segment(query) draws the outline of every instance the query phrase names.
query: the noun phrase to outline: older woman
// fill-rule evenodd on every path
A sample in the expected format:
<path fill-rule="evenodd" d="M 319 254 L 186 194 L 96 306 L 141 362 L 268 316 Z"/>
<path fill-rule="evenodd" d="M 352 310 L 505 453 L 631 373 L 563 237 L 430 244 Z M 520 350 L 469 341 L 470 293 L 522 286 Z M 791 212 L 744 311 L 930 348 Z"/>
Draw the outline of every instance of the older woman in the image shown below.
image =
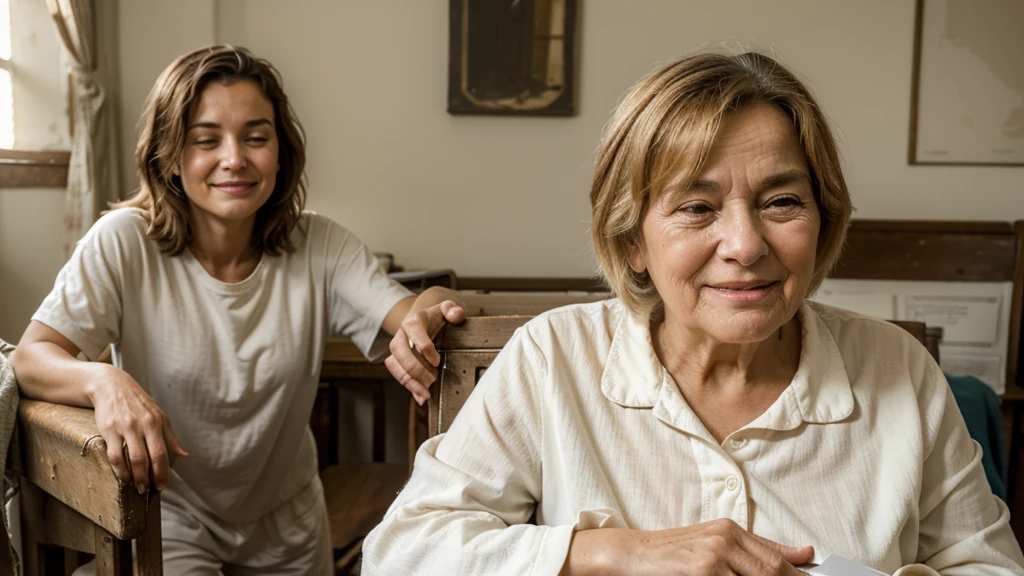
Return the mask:
<path fill-rule="evenodd" d="M 925 349 L 900 329 L 881 321 L 805 301 L 837 260 L 852 209 L 827 119 L 806 89 L 776 61 L 750 52 L 739 56 L 703 54 L 672 63 L 638 84 L 621 102 L 606 131 L 591 191 L 594 248 L 617 299 L 559 309 L 535 318 L 516 334 L 488 370 L 450 430 L 421 447 L 412 478 L 385 518 L 366 540 L 364 567 L 369 574 L 798 574 L 797 567 L 838 554 L 891 574 L 1024 574 L 1024 559 L 1009 527 L 1007 507 L 990 493 L 980 462 L 980 449 L 971 441 L 942 374 Z"/>

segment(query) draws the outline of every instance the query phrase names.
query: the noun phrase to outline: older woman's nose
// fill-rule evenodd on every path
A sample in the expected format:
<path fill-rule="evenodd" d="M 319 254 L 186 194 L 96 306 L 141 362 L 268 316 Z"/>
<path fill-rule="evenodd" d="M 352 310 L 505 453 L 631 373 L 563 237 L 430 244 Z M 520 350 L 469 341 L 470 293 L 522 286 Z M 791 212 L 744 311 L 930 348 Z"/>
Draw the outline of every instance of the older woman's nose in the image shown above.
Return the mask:
<path fill-rule="evenodd" d="M 740 210 L 728 215 L 719 221 L 721 226 L 717 255 L 724 260 L 733 260 L 745 266 L 751 265 L 767 254 L 769 250 L 758 218 L 749 212 Z"/>

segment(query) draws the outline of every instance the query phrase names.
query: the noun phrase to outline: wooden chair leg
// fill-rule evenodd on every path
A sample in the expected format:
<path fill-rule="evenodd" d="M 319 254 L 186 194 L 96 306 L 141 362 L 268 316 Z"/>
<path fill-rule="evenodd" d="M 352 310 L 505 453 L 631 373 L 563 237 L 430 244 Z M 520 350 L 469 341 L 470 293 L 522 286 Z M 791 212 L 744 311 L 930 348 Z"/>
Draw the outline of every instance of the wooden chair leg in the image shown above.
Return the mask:
<path fill-rule="evenodd" d="M 371 381 L 373 392 L 373 405 L 374 409 L 373 428 L 372 451 L 372 462 L 385 462 L 386 426 L 386 404 L 384 387 L 382 381 Z"/>
<path fill-rule="evenodd" d="M 40 576 L 48 574 L 47 569 L 49 564 L 50 574 L 55 573 L 54 556 L 44 544 L 44 535 L 42 531 L 42 526 L 28 521 L 30 518 L 43 518 L 43 501 L 44 495 L 39 488 L 24 481 L 20 494 L 22 545 L 23 556 L 21 560 L 25 576 Z"/>
<path fill-rule="evenodd" d="M 66 548 L 62 548 L 64 570 L 60 573 L 64 576 L 73 576 L 74 571 L 79 567 L 86 563 L 92 556 L 88 554 Z"/>
<path fill-rule="evenodd" d="M 132 568 L 132 558 L 131 541 L 119 540 L 103 528 L 95 526 L 95 555 L 97 576 L 130 576 Z"/>
<path fill-rule="evenodd" d="M 311 414 L 310 424 L 316 443 L 319 471 L 321 472 L 328 467 L 337 464 L 337 455 L 338 451 L 337 440 L 338 435 L 337 390 L 330 387 L 330 381 L 325 381 L 320 383 Z"/>
<path fill-rule="evenodd" d="M 416 453 L 421 444 L 427 440 L 429 436 L 429 429 L 427 405 L 420 406 L 410 396 L 409 403 L 408 436 L 408 467 L 411 474 Z M 433 394 L 439 393 L 435 387 L 431 392 Z"/>
<path fill-rule="evenodd" d="M 336 575 L 348 575 L 353 573 L 353 569 L 360 557 L 362 550 L 363 538 L 360 538 L 353 543 L 335 563 L 335 571 Z"/>
<path fill-rule="evenodd" d="M 136 540 L 135 569 L 135 576 L 162 576 L 162 537 L 160 519 L 160 494 L 154 492 L 150 497 L 149 507 L 147 511 L 147 523 L 144 535 Z"/>

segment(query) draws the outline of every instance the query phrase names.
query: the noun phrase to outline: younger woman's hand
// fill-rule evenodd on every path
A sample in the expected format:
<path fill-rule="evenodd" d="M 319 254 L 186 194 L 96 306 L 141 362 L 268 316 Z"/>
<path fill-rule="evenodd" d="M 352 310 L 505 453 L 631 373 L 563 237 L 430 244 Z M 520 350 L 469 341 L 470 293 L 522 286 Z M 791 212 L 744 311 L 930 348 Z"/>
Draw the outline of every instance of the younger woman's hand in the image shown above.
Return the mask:
<path fill-rule="evenodd" d="M 140 494 L 145 494 L 151 482 L 160 492 L 166 487 L 169 480 L 170 466 L 176 456 L 187 456 L 187 452 L 180 446 L 167 416 L 133 378 L 121 369 L 107 364 L 93 363 L 93 374 L 87 385 L 87 392 L 93 404 L 98 429 L 107 446 L 107 456 L 117 477 L 125 484 L 134 484 Z"/>
<path fill-rule="evenodd" d="M 428 389 L 438 376 L 437 367 L 440 361 L 440 356 L 433 344 L 432 339 L 446 323 L 460 323 L 464 317 L 464 311 L 461 306 L 450 300 L 445 300 L 439 304 L 420 310 L 415 305 L 405 317 L 390 344 L 391 355 L 385 360 L 385 365 L 391 373 L 413 396 L 417 403 L 421 405 L 429 399 L 430 395 Z"/>

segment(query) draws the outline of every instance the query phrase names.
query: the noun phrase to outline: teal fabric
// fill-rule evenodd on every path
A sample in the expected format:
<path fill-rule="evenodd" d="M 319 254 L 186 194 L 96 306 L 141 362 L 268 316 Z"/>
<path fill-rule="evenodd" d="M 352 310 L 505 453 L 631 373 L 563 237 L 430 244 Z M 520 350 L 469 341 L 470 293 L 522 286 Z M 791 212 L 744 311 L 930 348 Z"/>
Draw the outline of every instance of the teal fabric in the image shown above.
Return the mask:
<path fill-rule="evenodd" d="M 998 397 L 993 389 L 975 377 L 946 375 L 956 401 L 966 423 L 970 436 L 980 444 L 983 450 L 982 463 L 986 476 L 994 494 L 1006 502 L 1007 496 L 1006 489 L 1008 469 L 1007 454 L 1002 436 L 1001 415 Z"/>

